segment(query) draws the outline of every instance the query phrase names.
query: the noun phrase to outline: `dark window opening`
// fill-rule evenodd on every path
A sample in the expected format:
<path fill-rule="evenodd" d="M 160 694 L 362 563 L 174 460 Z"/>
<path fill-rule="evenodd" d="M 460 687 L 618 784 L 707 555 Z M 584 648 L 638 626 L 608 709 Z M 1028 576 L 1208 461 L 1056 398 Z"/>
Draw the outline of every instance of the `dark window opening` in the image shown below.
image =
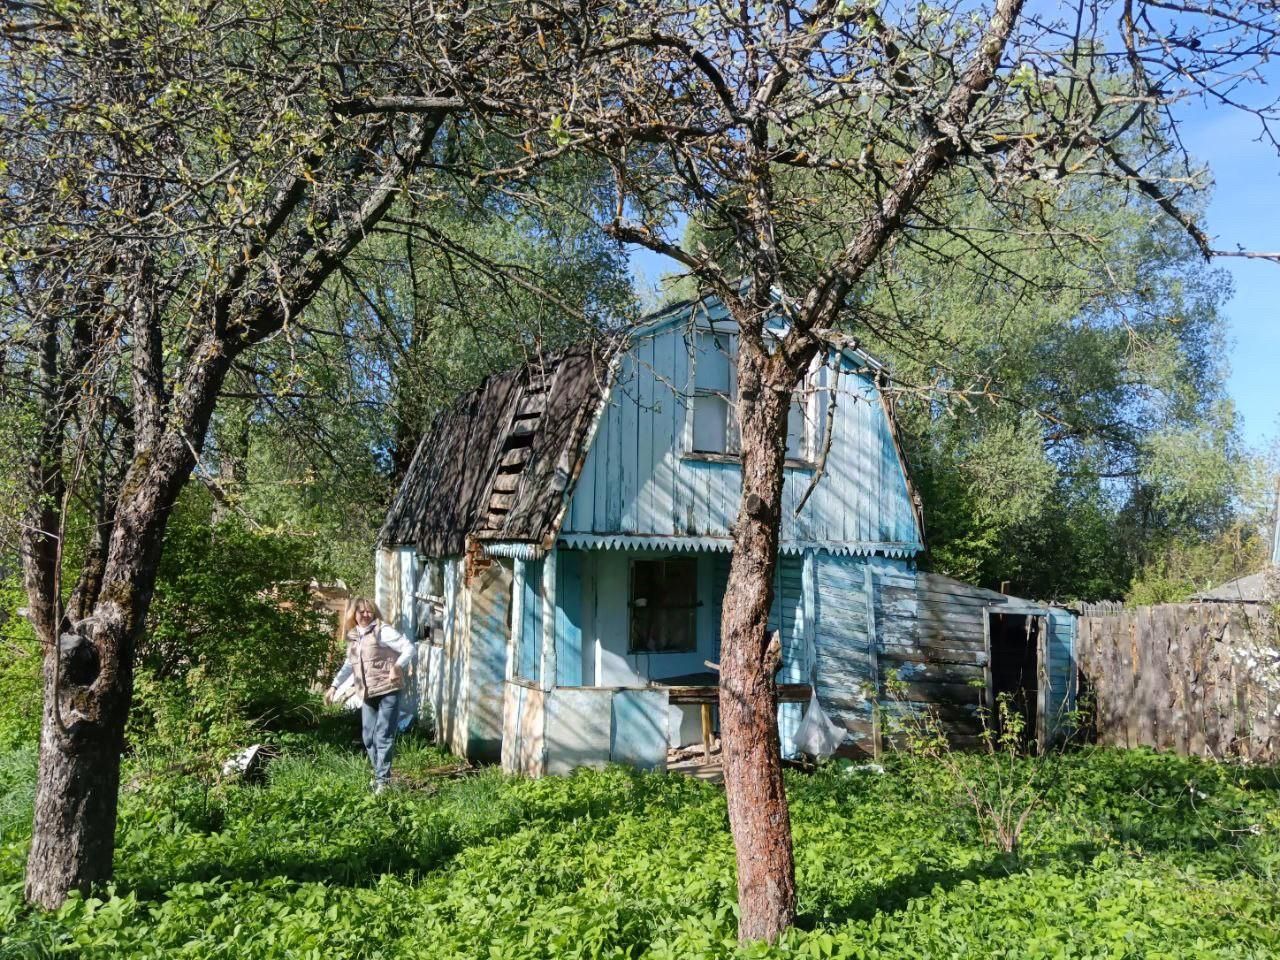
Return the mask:
<path fill-rule="evenodd" d="M 695 558 L 667 558 L 654 560 L 636 560 L 632 562 L 629 604 L 631 610 L 629 653 L 662 653 L 691 652 L 696 650 L 697 564 Z"/>

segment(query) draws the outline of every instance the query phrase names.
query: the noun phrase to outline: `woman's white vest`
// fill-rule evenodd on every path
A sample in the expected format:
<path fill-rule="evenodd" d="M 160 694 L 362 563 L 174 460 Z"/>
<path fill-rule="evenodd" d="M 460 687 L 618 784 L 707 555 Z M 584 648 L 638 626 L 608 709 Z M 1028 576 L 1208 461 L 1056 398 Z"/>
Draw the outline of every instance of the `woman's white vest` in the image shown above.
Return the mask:
<path fill-rule="evenodd" d="M 379 638 L 384 625 L 379 621 L 374 629 L 362 634 L 357 627 L 348 633 L 348 659 L 352 666 L 356 691 L 362 701 L 400 690 L 404 682 L 403 671 L 395 665 L 399 655 L 396 650 L 379 642 Z"/>

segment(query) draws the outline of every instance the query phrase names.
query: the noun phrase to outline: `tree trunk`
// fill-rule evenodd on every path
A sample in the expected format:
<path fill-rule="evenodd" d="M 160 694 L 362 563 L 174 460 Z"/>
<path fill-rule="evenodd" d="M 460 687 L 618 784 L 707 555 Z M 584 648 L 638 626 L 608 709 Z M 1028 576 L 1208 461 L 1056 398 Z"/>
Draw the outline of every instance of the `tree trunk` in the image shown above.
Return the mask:
<path fill-rule="evenodd" d="M 31 851 L 27 860 L 26 897 L 30 903 L 55 909 L 72 889 L 84 892 L 111 877 L 121 757 L 132 692 L 134 648 L 153 592 L 163 534 L 175 497 L 190 471 L 192 460 L 168 437 L 170 457 L 139 458 L 131 475 L 144 475 L 141 485 L 126 479 L 126 487 L 138 491 L 117 514 L 99 595 L 82 623 L 65 622 L 57 641 L 45 636 L 44 703 Z"/>
<path fill-rule="evenodd" d="M 132 693 L 134 649 L 151 601 L 165 531 L 173 506 L 193 468 L 230 360 L 227 352 L 206 351 L 172 408 L 174 425 L 165 432 L 150 431 L 151 442 L 137 449 L 121 488 L 97 597 L 71 606 L 91 611 L 79 624 L 64 620 L 55 630 L 41 630 L 45 650 L 43 714 L 32 843 L 27 863 L 26 896 L 30 903 L 52 909 L 60 905 L 71 890 L 86 891 L 112 876 L 120 763 Z"/>
<path fill-rule="evenodd" d="M 66 651 L 57 670 L 59 696 L 55 696 L 55 645 L 47 645 L 44 666 L 44 702 L 32 843 L 28 859 L 26 894 L 28 902 L 50 909 L 58 907 L 72 889 L 88 894 L 90 888 L 111 878 L 120 768 L 129 695 L 117 689 L 100 696 L 104 708 L 95 722 L 77 719 L 77 702 L 85 695 L 84 686 L 73 681 L 87 679 L 85 673 L 96 668 L 93 655 L 81 644 Z"/>
<path fill-rule="evenodd" d="M 768 387 L 760 369 L 768 359 L 744 345 L 738 363 L 743 489 L 734 535 L 734 548 L 723 608 L 719 699 L 728 812 L 736 851 L 740 918 L 738 935 L 742 941 L 773 941 L 794 922 L 796 906 L 795 877 L 789 813 L 783 785 L 777 717 L 777 691 L 774 677 L 781 651 L 770 643 L 767 627 L 776 565 L 789 394 Z"/>

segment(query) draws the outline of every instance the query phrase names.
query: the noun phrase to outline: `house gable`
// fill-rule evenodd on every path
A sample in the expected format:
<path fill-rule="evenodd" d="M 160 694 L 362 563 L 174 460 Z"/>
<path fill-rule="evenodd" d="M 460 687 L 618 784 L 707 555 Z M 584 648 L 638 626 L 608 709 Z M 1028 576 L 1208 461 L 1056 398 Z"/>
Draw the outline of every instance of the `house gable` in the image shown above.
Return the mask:
<path fill-rule="evenodd" d="M 672 311 L 638 331 L 616 363 L 616 371 L 558 536 L 569 545 L 660 546 L 669 549 L 728 549 L 741 491 L 741 467 L 734 459 L 691 455 L 689 402 L 695 391 L 691 344 L 700 323 L 721 318 L 714 305 L 695 320 L 692 307 Z M 861 355 L 846 352 L 833 355 L 821 375 L 826 396 L 836 397 L 832 436 L 823 476 L 796 513 L 816 471 L 813 467 L 789 466 L 785 469 L 781 537 L 782 549 L 792 553 L 810 546 L 835 552 L 911 556 L 922 550 L 922 534 L 889 414 L 875 380 L 876 371 Z M 827 420 L 824 408 L 818 417 L 822 429 Z"/>

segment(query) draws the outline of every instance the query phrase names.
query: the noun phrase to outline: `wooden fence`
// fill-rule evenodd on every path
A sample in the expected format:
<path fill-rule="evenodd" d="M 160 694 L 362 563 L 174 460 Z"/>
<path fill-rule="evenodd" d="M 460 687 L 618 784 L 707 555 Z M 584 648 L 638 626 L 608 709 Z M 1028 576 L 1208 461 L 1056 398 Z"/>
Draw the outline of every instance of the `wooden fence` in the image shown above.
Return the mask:
<path fill-rule="evenodd" d="M 1078 623 L 1078 666 L 1096 704 L 1096 729 L 1099 743 L 1117 746 L 1145 746 L 1191 755 L 1241 759 L 1261 763 L 1280 763 L 1280 632 L 1264 607 L 1255 604 L 1206 603 L 1165 605 L 1133 609 L 1089 607 Z"/>

